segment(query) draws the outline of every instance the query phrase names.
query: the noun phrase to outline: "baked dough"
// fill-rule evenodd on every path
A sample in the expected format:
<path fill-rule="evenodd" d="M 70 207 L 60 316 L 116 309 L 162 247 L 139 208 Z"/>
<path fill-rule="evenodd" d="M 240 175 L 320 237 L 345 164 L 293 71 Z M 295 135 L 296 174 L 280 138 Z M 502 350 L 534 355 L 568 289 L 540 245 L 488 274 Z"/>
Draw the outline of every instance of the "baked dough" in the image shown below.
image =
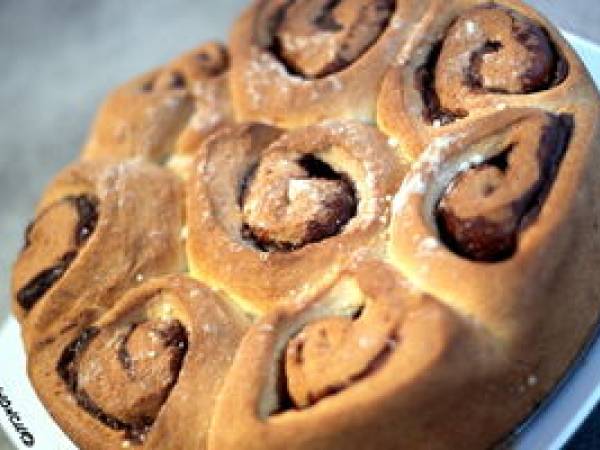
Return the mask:
<path fill-rule="evenodd" d="M 45 192 L 13 270 L 13 310 L 21 325 L 30 379 L 44 405 L 75 443 L 83 449 L 306 450 L 484 449 L 505 443 L 558 384 L 597 326 L 600 309 L 600 287 L 596 281 L 600 260 L 600 97 L 581 61 L 549 21 L 519 1 L 442 0 L 256 0 L 234 25 L 228 47 L 210 42 L 115 90 L 101 107 L 79 161 L 65 169 Z"/>

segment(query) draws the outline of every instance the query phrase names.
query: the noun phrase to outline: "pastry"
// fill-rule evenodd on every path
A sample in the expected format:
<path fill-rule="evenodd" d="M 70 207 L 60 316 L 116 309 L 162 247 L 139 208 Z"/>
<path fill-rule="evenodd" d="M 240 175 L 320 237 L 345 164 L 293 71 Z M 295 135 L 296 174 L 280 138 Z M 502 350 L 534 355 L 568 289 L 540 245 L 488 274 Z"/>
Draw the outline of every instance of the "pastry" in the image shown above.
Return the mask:
<path fill-rule="evenodd" d="M 415 0 L 256 0 L 234 24 L 228 46 L 210 42 L 115 90 L 101 107 L 79 161 L 65 169 L 45 191 L 13 270 L 13 310 L 22 327 L 29 376 L 42 402 L 63 430 L 83 449 L 331 450 L 484 449 L 505 444 L 557 386 L 596 330 L 600 311 L 600 290 L 595 279 L 600 263 L 600 178 L 600 96 L 581 61 L 548 20 L 519 1 Z"/>
<path fill-rule="evenodd" d="M 93 322 L 68 322 L 58 335 L 45 342 L 33 352 L 28 366 L 29 376 L 57 420 L 76 442 L 84 448 L 115 448 L 139 446 L 143 448 L 202 448 L 208 432 L 214 401 L 248 321 L 208 288 L 183 275 L 156 278 L 128 292 L 114 306 Z"/>
<path fill-rule="evenodd" d="M 183 189 L 180 179 L 166 170 L 140 160 L 129 160 L 117 163 L 104 160 L 76 162 L 58 175 L 48 188 L 39 204 L 37 217 L 27 228 L 24 246 L 14 266 L 12 280 L 14 315 L 22 322 L 24 339 L 27 347 L 50 336 L 63 325 L 57 319 L 64 314 L 76 312 L 86 320 L 95 317 L 113 304 L 117 297 L 133 286 L 153 276 L 180 271 L 185 267 L 184 247 L 180 232 L 184 218 Z"/>
<path fill-rule="evenodd" d="M 406 169 L 382 134 L 374 127 L 356 122 L 328 122 L 287 132 L 264 125 L 244 125 L 222 130 L 209 139 L 199 152 L 193 176 L 189 181 L 188 202 L 189 238 L 187 243 L 190 269 L 194 276 L 225 291 L 247 310 L 256 313 L 268 311 L 283 300 L 308 295 L 338 276 L 340 269 L 360 250 L 382 248 L 381 236 L 387 225 L 391 200 Z"/>

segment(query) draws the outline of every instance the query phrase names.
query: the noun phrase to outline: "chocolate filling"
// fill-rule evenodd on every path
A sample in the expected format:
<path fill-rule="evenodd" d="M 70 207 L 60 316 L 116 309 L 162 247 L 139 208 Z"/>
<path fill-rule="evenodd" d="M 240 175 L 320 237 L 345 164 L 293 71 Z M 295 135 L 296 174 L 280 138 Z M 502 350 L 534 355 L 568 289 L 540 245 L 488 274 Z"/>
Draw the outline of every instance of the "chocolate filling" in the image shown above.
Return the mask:
<path fill-rule="evenodd" d="M 132 334 L 139 324 L 135 323 L 129 326 L 129 328 L 123 337 L 119 342 L 117 346 L 117 358 L 121 365 L 124 370 L 128 372 L 132 370 L 132 359 L 127 346 L 129 340 Z"/>
<path fill-rule="evenodd" d="M 543 38 L 548 45 L 554 62 L 553 70 L 547 74 L 546 78 L 541 80 L 535 76 L 532 70 L 524 74 L 522 80 L 525 93 L 532 93 L 553 88 L 561 84 L 566 79 L 569 70 L 567 62 L 550 36 L 547 30 L 538 25 L 537 30 L 542 34 Z M 531 31 L 524 27 L 515 19 L 513 26 L 513 33 L 515 37 L 524 47 L 534 52 L 535 48 L 531 43 L 529 38 Z"/>
<path fill-rule="evenodd" d="M 326 163 L 311 154 L 305 154 L 294 163 L 306 174 L 301 180 L 325 180 L 334 181 L 339 189 L 337 195 L 324 201 L 320 206 L 328 212 L 327 220 L 308 219 L 302 238 L 299 242 L 292 242 L 284 241 L 271 237 L 268 229 L 258 228 L 245 219 L 239 234 L 261 252 L 289 252 L 294 251 L 310 243 L 316 243 L 339 234 L 345 225 L 356 215 L 358 207 L 358 197 L 353 183 L 346 174 L 339 173 Z M 248 199 L 252 183 L 261 182 L 256 179 L 259 163 L 250 167 L 240 183 L 238 202 L 243 211 Z"/>
<path fill-rule="evenodd" d="M 512 19 L 513 24 L 511 31 L 516 41 L 539 58 L 548 53 L 553 62 L 553 67 L 546 74 L 543 70 L 541 61 L 535 64 L 522 74 L 521 78 L 522 90 L 521 94 L 528 94 L 551 89 L 562 83 L 568 74 L 568 64 L 545 29 L 526 18 L 520 18 L 516 12 L 494 4 L 476 7 L 475 9 L 503 9 Z M 420 92 L 424 108 L 422 114 L 425 121 L 430 124 L 447 125 L 457 120 L 468 116 L 468 111 L 448 105 L 443 105 L 435 88 L 436 80 L 436 69 L 440 63 L 440 56 L 445 43 L 443 39 L 433 46 L 425 63 L 415 71 L 415 88 Z M 487 55 L 499 52 L 504 46 L 503 42 L 488 39 L 481 47 L 473 51 L 469 58 L 469 64 L 464 70 L 464 85 L 470 88 L 474 94 L 494 93 L 499 94 L 512 94 L 502 87 L 486 86 L 481 72 L 485 57 Z M 455 25 L 458 19 L 455 19 L 446 32 L 447 37 Z"/>
<path fill-rule="evenodd" d="M 480 215 L 469 217 L 462 217 L 447 198 L 460 183 L 468 182 L 470 176 L 493 167 L 499 170 L 504 175 L 508 169 L 510 155 L 513 151 L 513 146 L 509 147 L 480 165 L 471 168 L 457 176 L 450 184 L 436 207 L 436 221 L 441 238 L 452 251 L 461 256 L 475 261 L 486 262 L 499 262 L 511 258 L 517 249 L 519 233 L 536 219 L 552 186 L 569 143 L 574 125 L 572 116 L 568 115 L 551 116 L 550 124 L 544 127 L 536 155 L 539 165 L 539 179 L 525 192 L 505 207 L 504 218 L 490 218 Z M 483 190 L 482 195 L 486 197 L 492 194 L 498 186 L 490 185 Z M 474 198 L 473 201 L 485 201 Z M 509 179 L 501 181 L 510 183 Z"/>
<path fill-rule="evenodd" d="M 466 72 L 466 84 L 474 90 L 483 90 L 483 81 L 481 73 L 481 68 L 485 55 L 489 54 L 496 53 L 503 47 L 502 43 L 497 41 L 488 41 L 479 48 L 470 55 L 470 65 Z M 501 89 L 487 88 L 486 92 L 507 93 L 506 91 Z"/>
<path fill-rule="evenodd" d="M 315 14 L 315 2 L 300 2 L 296 0 L 274 1 L 267 1 L 261 3 L 254 27 L 256 40 L 260 46 L 277 57 L 290 74 L 311 79 L 319 79 L 343 70 L 363 55 L 377 40 L 388 26 L 396 7 L 395 0 L 376 0 L 372 2 L 355 1 L 353 6 L 358 12 L 357 16 L 349 20 L 336 17 L 336 9 L 344 7 L 344 3 L 351 0 L 322 0 L 319 11 Z M 282 37 L 284 34 L 295 42 L 291 45 Z M 314 45 L 322 45 L 318 52 Z M 313 40 L 321 36 L 322 40 Z M 336 51 L 331 52 L 332 45 Z M 308 44 L 309 41 L 317 44 Z"/>
<path fill-rule="evenodd" d="M 314 25 L 319 29 L 323 31 L 337 32 L 343 30 L 343 25 L 337 22 L 333 14 L 333 10 L 340 4 L 342 0 L 328 0 L 326 4 L 323 7 L 322 11 L 313 21 Z"/>
<path fill-rule="evenodd" d="M 180 72 L 176 71 L 177 72 L 173 72 L 170 74 L 169 87 L 171 89 L 185 89 L 187 85 L 187 81 L 184 75 Z"/>
<path fill-rule="evenodd" d="M 111 429 L 124 432 L 124 438 L 135 444 L 142 444 L 156 417 L 139 416 L 134 423 L 126 422 L 104 411 L 79 384 L 79 366 L 82 355 L 86 352 L 94 339 L 98 337 L 101 332 L 99 328 L 93 326 L 86 329 L 71 343 L 65 348 L 58 361 L 56 367 L 58 375 L 65 383 L 73 395 L 78 405 L 93 417 Z M 185 330 L 179 322 L 175 322 L 166 329 L 156 331 L 164 347 L 174 347 L 178 353 L 171 361 L 170 369 L 173 375 L 173 380 L 167 388 L 166 397 L 177 381 L 187 349 L 187 335 Z M 117 357 L 123 369 L 128 373 L 130 378 L 135 382 L 135 368 L 127 348 L 127 344 L 132 334 L 141 323 L 131 324 L 126 332 L 117 343 Z"/>
<path fill-rule="evenodd" d="M 62 199 L 61 202 L 67 202 L 73 206 L 76 210 L 78 215 L 78 222 L 75 228 L 73 239 L 76 249 L 67 251 L 53 266 L 42 271 L 17 292 L 16 299 L 19 304 L 24 310 L 29 311 L 46 292 L 63 276 L 77 256 L 78 250 L 89 238 L 95 229 L 98 221 L 98 200 L 94 197 L 87 195 L 82 195 L 78 196 L 68 196 Z M 25 244 L 24 249 L 31 245 L 31 235 L 37 221 L 33 221 L 27 228 L 25 234 Z"/>
<path fill-rule="evenodd" d="M 436 122 L 442 125 L 447 125 L 460 118 L 468 117 L 468 113 L 463 110 L 452 110 L 442 106 L 438 95 L 435 89 L 435 72 L 443 45 L 443 42 L 438 42 L 433 46 L 429 56 L 425 64 L 417 69 L 415 73 L 415 89 L 421 93 L 421 97 L 424 107 L 422 112 L 424 120 L 430 124 Z"/>
<path fill-rule="evenodd" d="M 140 92 L 145 93 L 149 93 L 153 91 L 154 87 L 154 80 L 152 79 L 150 80 L 148 80 L 142 83 L 139 87 Z"/>
<path fill-rule="evenodd" d="M 279 375 L 277 379 L 277 391 L 278 405 L 272 415 L 279 414 L 291 410 L 300 410 L 313 406 L 324 399 L 338 394 L 354 384 L 359 382 L 373 375 L 384 366 L 392 355 L 399 341 L 398 335 L 394 332 L 388 338 L 385 345 L 381 349 L 368 363 L 365 368 L 357 373 L 350 376 L 345 380 L 328 386 L 316 392 L 310 392 L 308 396 L 309 404 L 306 406 L 296 404 L 292 397 L 289 385 L 290 380 L 287 373 L 285 353 L 278 362 L 278 367 Z M 304 340 L 299 340 L 294 337 L 296 349 L 294 356 L 297 363 L 302 364 L 304 361 L 303 349 L 305 344 Z M 352 316 L 352 320 L 357 321 L 363 310 L 362 308 Z"/>
<path fill-rule="evenodd" d="M 70 265 L 77 256 L 77 252 L 68 252 L 53 266 L 41 272 L 31 280 L 22 288 L 18 292 L 16 298 L 18 303 L 24 310 L 29 311 L 37 302 L 64 274 L 68 269 Z"/>
<path fill-rule="evenodd" d="M 98 220 L 98 198 L 86 195 L 82 195 L 80 196 L 67 197 L 66 200 L 72 203 L 77 208 L 79 219 L 75 232 L 75 241 L 78 246 L 83 245 L 89 238 L 96 228 Z"/>
<path fill-rule="evenodd" d="M 229 67 L 229 56 L 226 49 L 220 45 L 216 45 L 212 46 L 209 46 L 200 51 L 196 55 L 196 62 L 201 68 L 202 72 L 211 77 L 215 77 L 224 73 Z"/>
<path fill-rule="evenodd" d="M 251 185 L 254 178 L 259 165 L 258 162 L 251 165 L 246 171 L 244 175 L 240 181 L 238 188 L 238 193 L 237 202 L 239 207 L 242 208 L 248 191 L 249 186 Z"/>

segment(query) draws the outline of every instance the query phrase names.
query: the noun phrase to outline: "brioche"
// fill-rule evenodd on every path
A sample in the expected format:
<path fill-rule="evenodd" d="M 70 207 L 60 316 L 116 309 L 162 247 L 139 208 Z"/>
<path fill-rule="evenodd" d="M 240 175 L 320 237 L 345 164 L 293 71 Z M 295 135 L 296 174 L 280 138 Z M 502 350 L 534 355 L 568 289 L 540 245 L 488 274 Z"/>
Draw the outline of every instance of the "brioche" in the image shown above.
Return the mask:
<path fill-rule="evenodd" d="M 506 443 L 556 387 L 593 334 L 600 314 L 600 287 L 595 279 L 600 263 L 600 96 L 583 64 L 548 20 L 518 0 L 340 0 L 256 0 L 235 23 L 227 46 L 210 42 L 116 89 L 101 106 L 79 160 L 61 172 L 44 193 L 12 273 L 13 311 L 22 328 L 29 377 L 40 399 L 61 428 L 82 449 L 307 450 L 485 449 Z"/>

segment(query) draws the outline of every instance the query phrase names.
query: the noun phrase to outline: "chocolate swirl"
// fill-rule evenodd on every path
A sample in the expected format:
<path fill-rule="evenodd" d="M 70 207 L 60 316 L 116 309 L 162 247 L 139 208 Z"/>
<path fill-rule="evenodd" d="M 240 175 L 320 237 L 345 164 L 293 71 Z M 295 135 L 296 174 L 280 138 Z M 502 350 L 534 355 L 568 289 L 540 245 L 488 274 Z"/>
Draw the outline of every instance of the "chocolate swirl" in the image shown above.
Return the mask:
<path fill-rule="evenodd" d="M 157 91 L 164 91 L 186 90 L 191 93 L 193 89 L 193 84 L 201 80 L 219 76 L 226 72 L 229 66 L 229 58 L 226 49 L 221 45 L 217 43 L 208 43 L 195 50 L 188 53 L 173 61 L 162 70 L 158 71 L 154 76 L 142 83 L 139 87 L 142 93 L 149 93 Z"/>
<path fill-rule="evenodd" d="M 274 156 L 264 158 L 243 190 L 241 200 L 244 219 L 242 233 L 264 251 L 291 251 L 312 242 L 317 242 L 340 233 L 344 225 L 356 214 L 357 200 L 353 185 L 346 175 L 335 172 L 329 165 L 310 154 L 305 155 L 295 154 L 282 157 Z"/>
<path fill-rule="evenodd" d="M 446 394 L 455 399 L 457 390 L 470 400 L 481 401 L 480 386 L 471 383 L 472 375 L 480 372 L 481 356 L 495 354 L 485 331 L 475 329 L 434 298 L 415 289 L 393 268 L 379 261 L 364 259 L 348 270 L 330 286 L 322 291 L 308 304 L 288 303 L 264 317 L 250 329 L 242 342 L 218 400 L 209 441 L 209 448 L 228 450 L 243 448 L 252 450 L 273 449 L 410 448 L 414 438 L 428 436 L 425 430 L 430 429 L 432 414 L 447 414 Z M 457 387 L 444 393 L 449 383 Z"/>
<path fill-rule="evenodd" d="M 153 424 L 159 411 L 177 380 L 187 349 L 187 333 L 178 320 L 161 320 L 153 319 L 129 324 L 110 329 L 88 328 L 65 349 L 57 364 L 57 371 L 72 392 L 79 406 L 110 428 L 124 432 L 124 437 L 136 442 L 142 442 L 147 431 Z"/>
<path fill-rule="evenodd" d="M 285 374 L 287 381 L 287 393 L 295 408 L 302 408 L 312 406 L 324 398 L 338 394 L 348 387 L 370 376 L 383 366 L 399 344 L 400 329 L 402 324 L 402 315 L 400 309 L 370 301 L 355 310 L 353 316 L 336 316 L 319 320 L 305 326 L 301 332 L 288 342 L 285 354 Z"/>
<path fill-rule="evenodd" d="M 284 0 L 263 1 L 255 25 L 259 45 L 275 54 L 281 62 L 285 64 L 290 73 L 298 74 L 306 78 L 321 78 L 345 69 L 366 52 L 386 29 L 395 10 L 395 0 L 312 0 L 306 1 Z"/>
<path fill-rule="evenodd" d="M 98 199 L 93 196 L 84 194 L 77 196 L 67 196 L 49 206 L 28 226 L 25 236 L 25 246 L 15 266 L 15 272 L 20 274 L 16 296 L 16 301 L 25 311 L 29 311 L 46 292 L 62 277 L 78 254 L 80 247 L 84 245 L 94 231 L 98 220 Z"/>
<path fill-rule="evenodd" d="M 41 399 L 61 426 L 80 448 L 118 448 L 136 445 L 145 449 L 172 448 L 204 448 L 214 403 L 239 342 L 248 325 L 247 319 L 221 297 L 205 286 L 186 276 L 172 275 L 152 279 L 126 292 L 113 307 L 96 319 L 89 315 L 71 314 L 58 318 L 59 327 L 49 338 L 35 346 L 28 355 L 28 367 L 32 382 Z"/>
<path fill-rule="evenodd" d="M 434 47 L 426 64 L 418 69 L 415 75 L 416 87 L 421 93 L 424 106 L 423 113 L 424 118 L 429 124 L 445 125 L 468 115 L 472 97 L 484 94 L 514 95 L 539 92 L 560 84 L 567 74 L 566 63 L 551 40 L 546 30 L 532 20 L 513 10 L 497 5 L 487 5 L 476 7 L 463 13 L 450 26 L 443 41 Z"/>
<path fill-rule="evenodd" d="M 545 113 L 541 113 L 527 119 L 475 145 L 494 148 L 493 155 L 481 163 L 470 167 L 456 176 L 448 186 L 439 202 L 436 214 L 441 237 L 451 249 L 460 255 L 473 260 L 491 262 L 504 260 L 511 257 L 517 248 L 519 233 L 535 219 L 552 185 L 562 159 L 567 149 L 573 126 L 573 117 L 565 115 L 557 116 Z"/>
<path fill-rule="evenodd" d="M 190 232 L 187 249 L 192 273 L 204 281 L 219 285 L 252 311 L 270 309 L 281 299 L 296 295 L 300 289 L 316 289 L 348 262 L 352 254 L 374 240 L 387 224 L 389 202 L 406 170 L 383 135 L 371 126 L 349 121 L 345 122 L 329 122 L 284 133 L 273 127 L 251 124 L 223 129 L 206 142 L 199 155 L 193 177 L 189 181 L 188 213 Z"/>
<path fill-rule="evenodd" d="M 183 194 L 180 182 L 175 175 L 162 168 L 142 160 L 133 160 L 116 164 L 110 160 L 97 159 L 92 161 L 81 161 L 70 166 L 60 173 L 47 189 L 40 203 L 36 220 L 28 227 L 25 238 L 25 246 L 14 265 L 12 277 L 13 311 L 19 320 L 27 323 L 23 335 L 27 347 L 48 339 L 60 326 L 60 318 L 68 314 L 90 315 L 96 317 L 112 306 L 123 292 L 147 277 L 177 270 L 182 267 L 183 245 L 180 234 L 183 211 Z"/>

